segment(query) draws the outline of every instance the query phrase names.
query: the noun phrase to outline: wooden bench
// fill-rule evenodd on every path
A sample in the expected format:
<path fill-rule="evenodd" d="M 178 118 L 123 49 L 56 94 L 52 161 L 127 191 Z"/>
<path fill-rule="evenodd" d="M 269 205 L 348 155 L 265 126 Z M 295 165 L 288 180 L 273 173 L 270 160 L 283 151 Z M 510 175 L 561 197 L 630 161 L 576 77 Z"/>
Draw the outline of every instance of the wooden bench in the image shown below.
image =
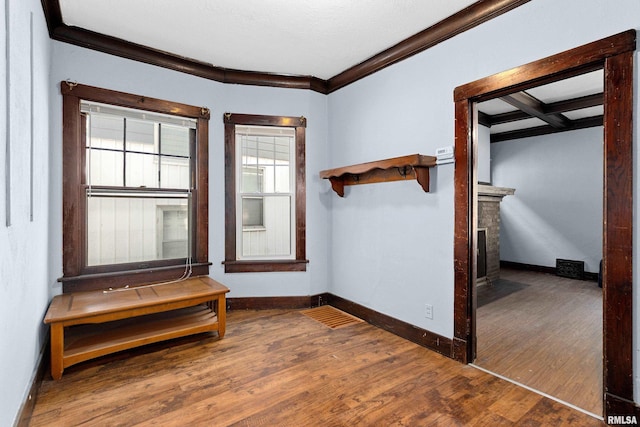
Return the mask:
<path fill-rule="evenodd" d="M 164 340 L 210 331 L 217 331 L 220 338 L 225 335 L 226 312 L 226 293 L 230 290 L 207 276 L 200 276 L 173 283 L 149 285 L 103 291 L 76 292 L 54 296 L 43 322 L 51 325 L 51 374 L 54 379 L 60 379 L 65 368 L 83 361 L 127 349 Z"/>

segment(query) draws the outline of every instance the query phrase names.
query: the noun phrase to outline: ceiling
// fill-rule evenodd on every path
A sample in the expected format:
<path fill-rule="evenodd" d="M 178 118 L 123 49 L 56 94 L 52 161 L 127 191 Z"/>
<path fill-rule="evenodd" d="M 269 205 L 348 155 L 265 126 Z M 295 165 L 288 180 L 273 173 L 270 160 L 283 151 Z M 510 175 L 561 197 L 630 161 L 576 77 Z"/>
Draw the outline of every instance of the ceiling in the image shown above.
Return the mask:
<path fill-rule="evenodd" d="M 42 0 L 52 38 L 229 83 L 253 84 L 305 88 L 328 93 L 391 64 L 401 60 L 524 3 L 530 0 L 356 0 L 269 0 Z M 490 127 L 492 142 L 602 125 L 602 71 L 597 71 L 478 104 L 480 123 Z"/>
<path fill-rule="evenodd" d="M 318 77 L 326 80 L 456 13 L 473 4 L 477 0 L 359 0 L 355 1 L 335 0 L 182 0 L 59 0 L 62 22 L 67 25 L 81 28 L 227 69 Z"/>

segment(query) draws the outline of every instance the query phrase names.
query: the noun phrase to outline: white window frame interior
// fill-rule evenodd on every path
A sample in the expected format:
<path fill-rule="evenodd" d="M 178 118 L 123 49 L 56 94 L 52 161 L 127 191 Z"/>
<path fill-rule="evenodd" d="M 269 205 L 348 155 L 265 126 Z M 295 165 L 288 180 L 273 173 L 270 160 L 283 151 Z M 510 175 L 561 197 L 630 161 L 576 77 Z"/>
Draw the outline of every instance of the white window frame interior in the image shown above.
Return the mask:
<path fill-rule="evenodd" d="M 235 141 L 236 161 L 235 169 L 236 229 L 236 259 L 240 261 L 249 260 L 296 260 L 296 147 L 296 131 L 290 127 L 246 125 L 234 125 L 234 131 L 236 135 Z M 289 154 L 289 192 L 274 192 L 246 193 L 241 192 L 243 175 L 242 142 L 241 135 L 272 136 L 278 129 L 290 137 Z M 266 231 L 266 224 L 262 227 L 243 227 L 242 214 L 242 196 L 253 197 L 260 197 L 264 199 L 275 196 L 288 196 L 290 201 L 289 210 L 290 219 L 289 224 L 289 243 L 290 253 L 286 255 L 274 255 L 270 254 L 249 256 L 243 255 L 243 232 L 255 232 Z M 263 224 L 265 214 L 263 210 Z M 264 175 L 262 179 L 267 179 Z"/>

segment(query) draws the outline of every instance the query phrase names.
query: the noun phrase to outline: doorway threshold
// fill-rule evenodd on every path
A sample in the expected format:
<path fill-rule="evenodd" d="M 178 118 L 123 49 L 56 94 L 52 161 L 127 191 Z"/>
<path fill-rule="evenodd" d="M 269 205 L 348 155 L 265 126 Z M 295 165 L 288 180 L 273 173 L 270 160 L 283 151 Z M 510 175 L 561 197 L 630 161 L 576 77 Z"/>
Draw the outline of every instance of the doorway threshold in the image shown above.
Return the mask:
<path fill-rule="evenodd" d="M 604 421 L 604 417 L 602 415 L 598 415 L 588 411 L 575 405 L 557 398 L 548 394 L 516 381 L 494 372 L 472 363 L 468 365 L 484 372 L 528 390 L 557 402 L 599 420 Z"/>

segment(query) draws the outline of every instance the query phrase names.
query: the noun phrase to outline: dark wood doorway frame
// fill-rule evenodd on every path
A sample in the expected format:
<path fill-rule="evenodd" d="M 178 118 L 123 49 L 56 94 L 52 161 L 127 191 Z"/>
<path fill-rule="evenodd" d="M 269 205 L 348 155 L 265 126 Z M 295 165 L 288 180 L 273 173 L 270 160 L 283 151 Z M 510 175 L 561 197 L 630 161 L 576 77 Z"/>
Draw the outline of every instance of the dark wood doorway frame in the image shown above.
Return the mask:
<path fill-rule="evenodd" d="M 455 283 L 453 357 L 464 363 L 472 362 L 475 355 L 475 316 L 476 306 L 475 285 L 477 269 L 475 255 L 477 248 L 477 191 L 476 187 L 477 119 L 476 103 L 599 69 L 604 69 L 604 120 L 603 267 L 603 354 L 604 415 L 637 414 L 638 410 L 633 401 L 633 333 L 632 275 L 633 173 L 633 58 L 636 47 L 636 34 L 634 29 L 460 86 L 454 90 L 455 112 L 455 170 L 454 277 Z"/>

